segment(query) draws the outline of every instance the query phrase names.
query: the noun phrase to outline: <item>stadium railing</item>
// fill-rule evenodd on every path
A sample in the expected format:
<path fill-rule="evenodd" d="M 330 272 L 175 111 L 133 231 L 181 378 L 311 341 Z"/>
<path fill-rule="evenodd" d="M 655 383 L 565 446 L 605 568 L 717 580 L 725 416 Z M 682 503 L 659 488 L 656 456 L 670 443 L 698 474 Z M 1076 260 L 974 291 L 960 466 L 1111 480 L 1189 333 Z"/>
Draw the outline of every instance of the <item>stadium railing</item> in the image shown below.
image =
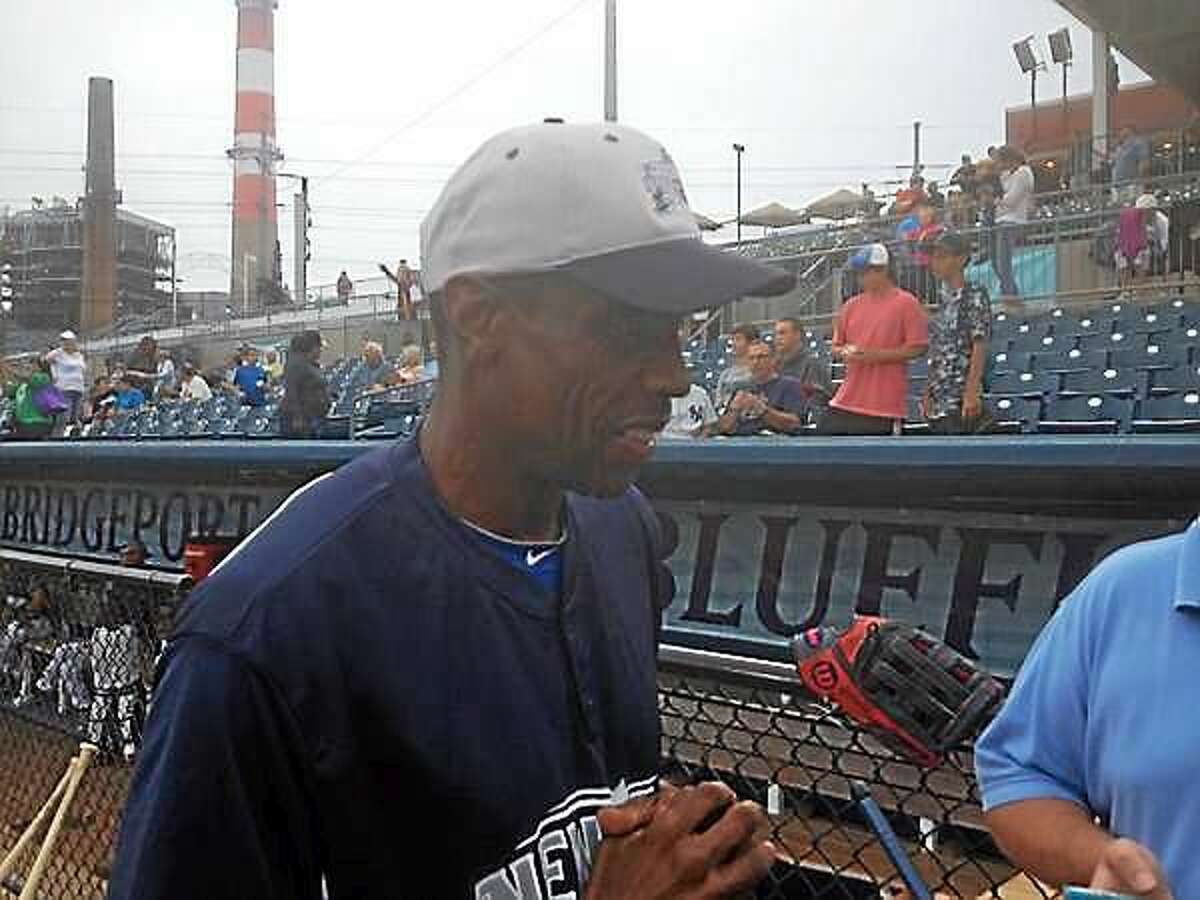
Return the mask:
<path fill-rule="evenodd" d="M 680 783 L 717 777 L 768 810 L 774 841 L 797 862 L 777 865 L 758 895 L 769 899 L 874 897 L 896 875 L 850 800 L 850 780 L 867 782 L 931 886 L 954 898 L 992 897 L 1019 874 L 997 852 L 983 827 L 968 746 L 936 770 L 923 770 L 901 759 L 805 693 L 790 665 L 693 649 L 674 643 L 668 629 L 660 653 L 659 696 L 663 777 Z M 146 707 L 154 661 L 188 581 L 179 574 L 0 549 L 0 594 L 6 597 L 0 633 L 6 635 L 0 699 L 0 856 L 7 852 L 53 790 L 78 742 L 86 738 L 101 747 L 100 758 L 84 778 L 39 895 L 48 898 L 94 898 L 103 896 Z M 18 892 L 19 876 L 4 887 Z"/>

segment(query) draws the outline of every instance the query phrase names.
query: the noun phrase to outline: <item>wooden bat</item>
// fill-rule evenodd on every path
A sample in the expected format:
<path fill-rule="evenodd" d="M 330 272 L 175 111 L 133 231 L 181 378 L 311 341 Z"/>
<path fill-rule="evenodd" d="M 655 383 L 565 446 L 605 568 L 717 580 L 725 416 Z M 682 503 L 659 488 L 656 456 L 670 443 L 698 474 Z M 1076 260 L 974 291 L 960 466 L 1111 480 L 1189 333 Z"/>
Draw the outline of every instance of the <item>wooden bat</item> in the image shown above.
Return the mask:
<path fill-rule="evenodd" d="M 57 807 L 49 828 L 36 856 L 28 877 L 19 896 L 19 900 L 34 900 L 69 810 L 80 783 L 98 749 L 94 744 L 83 742 L 79 748 L 79 753 L 72 758 L 63 777 L 39 812 L 0 866 L 0 883 L 15 867 L 18 856 L 33 840 L 52 808 Z"/>

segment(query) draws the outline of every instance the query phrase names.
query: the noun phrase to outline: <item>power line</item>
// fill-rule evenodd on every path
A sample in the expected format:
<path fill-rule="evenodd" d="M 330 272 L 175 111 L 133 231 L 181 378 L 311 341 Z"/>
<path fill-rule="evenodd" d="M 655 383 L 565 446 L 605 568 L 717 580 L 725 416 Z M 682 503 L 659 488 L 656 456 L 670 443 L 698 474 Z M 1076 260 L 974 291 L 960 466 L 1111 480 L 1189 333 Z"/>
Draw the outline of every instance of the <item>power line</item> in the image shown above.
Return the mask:
<path fill-rule="evenodd" d="M 317 178 L 326 183 L 338 177 L 343 172 L 373 155 L 407 131 L 426 120 L 534 43 L 585 5 L 592 0 L 578 0 L 561 14 L 540 28 L 528 38 L 502 55 L 442 98 L 426 108 L 358 157 L 351 160 L 331 173 Z"/>

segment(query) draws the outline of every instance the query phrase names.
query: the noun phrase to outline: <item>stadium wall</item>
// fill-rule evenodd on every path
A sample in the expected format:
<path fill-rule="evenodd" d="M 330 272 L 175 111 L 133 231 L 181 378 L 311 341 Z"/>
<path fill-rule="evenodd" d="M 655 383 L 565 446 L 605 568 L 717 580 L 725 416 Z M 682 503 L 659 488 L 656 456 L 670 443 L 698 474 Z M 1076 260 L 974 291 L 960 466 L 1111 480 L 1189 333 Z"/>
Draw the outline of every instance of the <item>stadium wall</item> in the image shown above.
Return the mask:
<path fill-rule="evenodd" d="M 663 445 L 641 480 L 664 524 L 677 590 L 665 620 L 672 644 L 785 660 L 790 635 L 819 623 L 845 623 L 854 612 L 877 613 L 919 623 L 1003 676 L 1011 674 L 1058 603 L 1100 558 L 1123 544 L 1183 528 L 1200 508 L 1200 467 L 1196 467 L 1194 437 L 1070 437 L 1066 438 L 729 440 Z M 188 534 L 246 535 L 299 485 L 380 445 L 367 442 L 220 442 L 9 445 L 0 449 L 0 545 L 110 560 L 129 537 L 148 544 L 156 564 L 178 570 Z"/>

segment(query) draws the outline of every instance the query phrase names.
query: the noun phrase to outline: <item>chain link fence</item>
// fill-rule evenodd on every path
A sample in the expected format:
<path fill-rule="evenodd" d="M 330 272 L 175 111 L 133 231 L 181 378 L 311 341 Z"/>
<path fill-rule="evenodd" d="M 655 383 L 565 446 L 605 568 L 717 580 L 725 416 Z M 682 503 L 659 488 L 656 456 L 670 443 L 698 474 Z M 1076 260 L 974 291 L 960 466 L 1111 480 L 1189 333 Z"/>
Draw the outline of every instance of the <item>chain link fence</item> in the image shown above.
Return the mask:
<path fill-rule="evenodd" d="M 778 865 L 758 893 L 763 898 L 875 898 L 896 874 L 850 797 L 851 781 L 867 783 L 932 888 L 951 898 L 1048 898 L 1002 859 L 984 829 L 967 747 L 932 772 L 904 761 L 804 693 L 790 665 L 663 646 L 661 658 L 659 700 L 663 729 L 664 776 L 679 783 L 716 778 L 767 808 L 776 842 L 797 862 Z M 43 898 L 102 898 L 143 721 L 149 707 L 152 669 L 188 580 L 182 575 L 0 549 L 0 858 L 9 852 L 53 792 L 81 740 L 100 748 L 66 816 L 37 895 Z M 0 887 L 0 897 L 19 895 L 40 836 Z"/>

